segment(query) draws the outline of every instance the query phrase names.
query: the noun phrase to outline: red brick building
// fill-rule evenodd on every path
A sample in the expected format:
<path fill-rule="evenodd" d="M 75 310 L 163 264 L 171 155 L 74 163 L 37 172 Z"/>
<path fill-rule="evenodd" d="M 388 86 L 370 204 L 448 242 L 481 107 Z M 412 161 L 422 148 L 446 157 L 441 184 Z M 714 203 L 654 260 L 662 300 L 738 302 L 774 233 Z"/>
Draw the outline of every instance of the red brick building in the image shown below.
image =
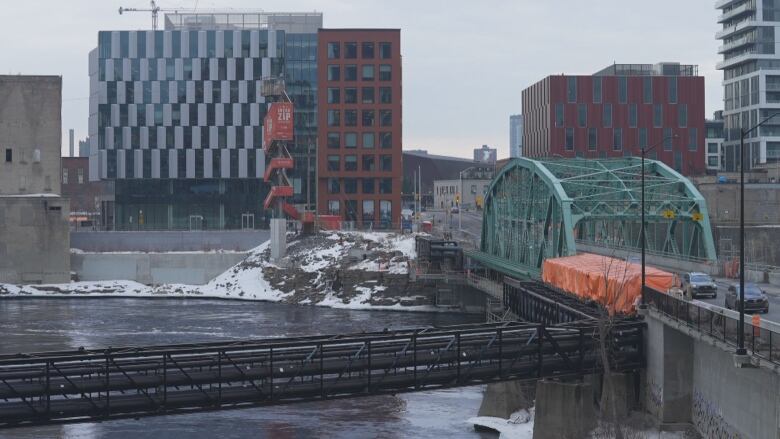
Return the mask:
<path fill-rule="evenodd" d="M 386 228 L 397 227 L 400 220 L 402 184 L 402 71 L 400 48 L 400 29 L 320 29 L 318 35 L 317 59 L 318 63 L 318 159 L 317 205 L 318 213 L 336 215 L 361 227 Z"/>
<path fill-rule="evenodd" d="M 62 157 L 61 188 L 61 195 L 70 199 L 70 222 L 72 228 L 85 227 L 103 227 L 101 216 L 101 209 L 100 204 L 109 192 L 105 181 L 89 181 L 89 157 Z"/>
<path fill-rule="evenodd" d="M 659 159 L 685 175 L 703 174 L 706 170 L 704 161 L 705 115 L 704 78 L 698 75 L 696 66 L 672 63 L 652 64 L 614 64 L 590 76 L 549 76 L 524 90 L 522 96 L 524 123 L 523 146 L 524 156 L 531 157 L 555 156 L 595 158 L 641 156 L 641 147 L 650 148 L 658 142 L 663 143 L 647 153 L 647 158 Z"/>

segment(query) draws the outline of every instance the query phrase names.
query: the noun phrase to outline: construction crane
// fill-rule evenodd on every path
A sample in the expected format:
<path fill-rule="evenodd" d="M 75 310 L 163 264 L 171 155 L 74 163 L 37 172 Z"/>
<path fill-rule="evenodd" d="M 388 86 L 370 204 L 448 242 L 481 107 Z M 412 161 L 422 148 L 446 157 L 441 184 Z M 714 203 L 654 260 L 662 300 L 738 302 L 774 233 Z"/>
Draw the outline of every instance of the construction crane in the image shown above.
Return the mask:
<path fill-rule="evenodd" d="M 132 8 L 127 8 L 119 7 L 119 14 L 121 15 L 125 12 L 151 12 L 152 18 L 152 29 L 157 31 L 158 17 L 158 12 L 162 10 L 156 3 L 154 0 L 150 0 L 150 9 Z"/>

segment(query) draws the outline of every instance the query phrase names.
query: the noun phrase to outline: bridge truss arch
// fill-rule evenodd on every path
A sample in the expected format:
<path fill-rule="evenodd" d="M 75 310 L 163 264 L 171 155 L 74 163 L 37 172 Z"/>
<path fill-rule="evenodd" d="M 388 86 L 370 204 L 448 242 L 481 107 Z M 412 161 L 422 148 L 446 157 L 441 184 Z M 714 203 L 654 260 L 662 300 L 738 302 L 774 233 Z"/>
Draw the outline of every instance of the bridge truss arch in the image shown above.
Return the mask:
<path fill-rule="evenodd" d="M 596 248 L 606 251 L 626 250 L 631 252 L 640 250 L 641 202 L 641 159 L 632 157 L 616 159 L 552 159 L 534 160 L 522 158 L 512 160 L 497 173 L 485 196 L 482 233 L 480 251 L 470 255 L 476 260 L 506 273 L 537 275 L 544 259 L 572 255 Z M 705 199 L 690 181 L 663 163 L 653 160 L 645 160 L 645 193 L 646 249 L 648 253 L 670 258 L 702 262 L 712 262 L 717 259 Z"/>

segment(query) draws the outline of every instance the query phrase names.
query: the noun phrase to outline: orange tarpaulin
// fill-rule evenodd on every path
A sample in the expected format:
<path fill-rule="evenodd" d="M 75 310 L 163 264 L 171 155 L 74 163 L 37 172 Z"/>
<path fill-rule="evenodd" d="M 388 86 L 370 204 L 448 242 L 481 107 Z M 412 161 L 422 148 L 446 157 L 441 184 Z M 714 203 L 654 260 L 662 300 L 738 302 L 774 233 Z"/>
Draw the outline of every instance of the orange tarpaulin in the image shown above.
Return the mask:
<path fill-rule="evenodd" d="M 599 255 L 585 253 L 575 256 L 547 259 L 543 262 L 542 277 L 545 282 L 565 291 L 586 299 L 591 299 L 600 303 L 606 307 L 612 315 L 616 312 L 627 313 L 633 312 L 636 301 L 641 294 L 641 265 L 634 263 Z M 646 266 L 646 285 L 664 293 L 675 284 L 675 276 L 671 273 L 666 272 L 653 267 Z"/>

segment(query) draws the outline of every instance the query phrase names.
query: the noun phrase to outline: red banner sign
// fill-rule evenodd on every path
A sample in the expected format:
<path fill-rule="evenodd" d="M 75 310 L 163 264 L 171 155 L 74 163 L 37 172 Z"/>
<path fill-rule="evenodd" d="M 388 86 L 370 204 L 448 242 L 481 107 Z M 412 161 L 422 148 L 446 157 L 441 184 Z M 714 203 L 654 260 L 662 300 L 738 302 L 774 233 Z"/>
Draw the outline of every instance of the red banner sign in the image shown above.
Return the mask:
<path fill-rule="evenodd" d="M 272 142 L 278 140 L 285 141 L 289 141 L 293 140 L 293 104 L 285 102 L 275 102 L 270 104 L 268 111 L 264 119 L 263 126 L 263 148 L 267 148 Z"/>

